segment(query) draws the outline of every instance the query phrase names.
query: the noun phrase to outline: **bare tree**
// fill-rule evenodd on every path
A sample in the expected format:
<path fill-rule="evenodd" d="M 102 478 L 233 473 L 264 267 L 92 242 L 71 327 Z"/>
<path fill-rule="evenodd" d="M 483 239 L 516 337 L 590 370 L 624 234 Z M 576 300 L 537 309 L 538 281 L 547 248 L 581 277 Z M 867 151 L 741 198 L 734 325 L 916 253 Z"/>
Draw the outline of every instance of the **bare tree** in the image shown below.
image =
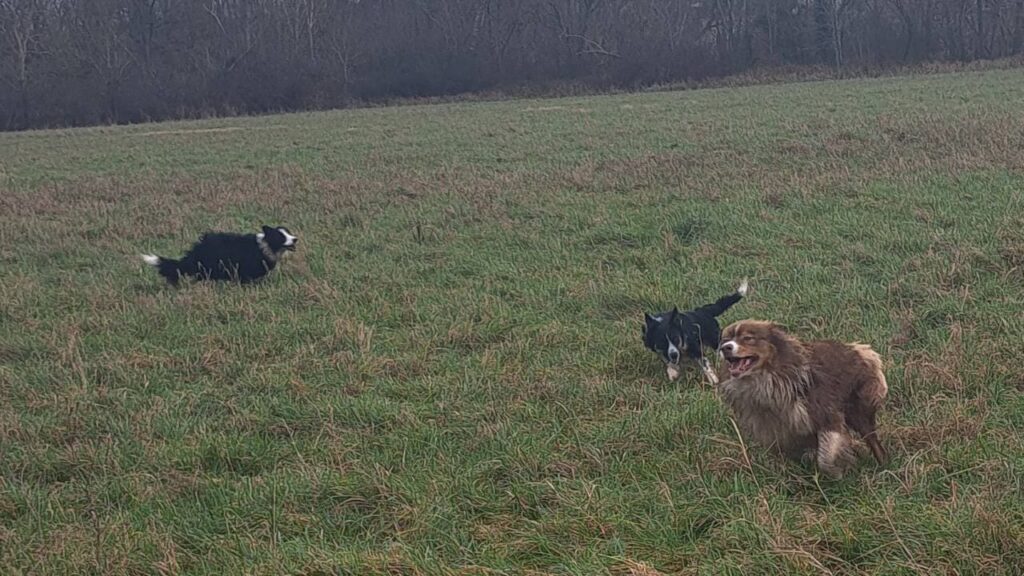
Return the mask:
<path fill-rule="evenodd" d="M 565 85 L 585 85 L 593 89 L 701 79 L 775 65 L 828 65 L 841 74 L 850 69 L 928 60 L 964 60 L 1018 55 L 1024 50 L 1024 0 L 411 0 L 0 0 L 0 120 L 6 128 L 144 120 L 214 114 L 235 114 L 349 105 L 355 102 L 489 90 L 553 90 Z"/>
<path fill-rule="evenodd" d="M 42 43 L 43 29 L 45 25 L 45 7 L 44 0 L 0 0 L 0 31 L 6 47 L 5 51 L 9 50 L 13 61 L 13 70 L 6 82 L 17 92 L 18 106 L 12 110 L 12 114 L 19 114 L 26 119 L 30 112 L 29 82 L 31 78 L 33 59 L 45 53 L 45 48 Z M 14 122 L 12 117 L 7 124 Z"/>

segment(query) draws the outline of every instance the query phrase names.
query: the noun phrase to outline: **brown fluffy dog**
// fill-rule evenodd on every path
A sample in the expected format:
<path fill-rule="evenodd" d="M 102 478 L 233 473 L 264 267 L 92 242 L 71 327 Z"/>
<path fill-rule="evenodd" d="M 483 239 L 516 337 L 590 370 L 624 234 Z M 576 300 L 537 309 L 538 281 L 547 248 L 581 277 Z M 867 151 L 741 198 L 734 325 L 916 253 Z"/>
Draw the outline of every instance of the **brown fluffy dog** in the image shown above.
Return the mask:
<path fill-rule="evenodd" d="M 771 322 L 745 320 L 730 325 L 723 332 L 719 349 L 725 361 L 728 374 L 720 386 L 721 395 L 732 410 L 743 434 L 756 443 L 777 449 L 788 456 L 797 458 L 812 452 L 820 470 L 833 477 L 841 476 L 845 468 L 855 461 L 854 442 L 848 430 L 856 431 L 864 440 L 879 463 L 884 463 L 886 455 L 877 437 L 876 414 L 888 391 L 879 355 L 867 345 L 824 341 L 801 342 Z"/>

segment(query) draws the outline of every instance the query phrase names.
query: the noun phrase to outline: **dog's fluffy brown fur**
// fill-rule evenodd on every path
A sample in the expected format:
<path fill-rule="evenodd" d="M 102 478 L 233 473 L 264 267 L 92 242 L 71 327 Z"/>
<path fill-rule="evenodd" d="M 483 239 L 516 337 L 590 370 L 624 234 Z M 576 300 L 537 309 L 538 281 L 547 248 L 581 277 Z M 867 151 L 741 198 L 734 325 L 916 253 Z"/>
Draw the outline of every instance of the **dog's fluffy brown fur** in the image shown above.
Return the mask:
<path fill-rule="evenodd" d="M 848 344 L 832 341 L 802 342 L 771 322 L 745 320 L 730 325 L 723 331 L 720 348 L 726 368 L 719 391 L 726 404 L 730 407 L 743 434 L 756 443 L 777 449 L 788 456 L 798 458 L 811 452 L 822 472 L 837 478 L 855 461 L 854 441 L 849 431 L 853 430 L 861 436 L 879 463 L 885 463 L 886 454 L 879 441 L 876 426 L 876 415 L 887 393 L 887 384 L 879 355 L 867 345 L 856 343 Z"/>

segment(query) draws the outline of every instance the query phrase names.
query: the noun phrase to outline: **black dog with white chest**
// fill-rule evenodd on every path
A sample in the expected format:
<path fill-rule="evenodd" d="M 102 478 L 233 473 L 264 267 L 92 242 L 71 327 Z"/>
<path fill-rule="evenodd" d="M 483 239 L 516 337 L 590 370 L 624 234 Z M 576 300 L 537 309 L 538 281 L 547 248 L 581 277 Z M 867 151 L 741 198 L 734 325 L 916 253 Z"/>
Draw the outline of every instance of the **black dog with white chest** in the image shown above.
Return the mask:
<path fill-rule="evenodd" d="M 677 308 L 652 315 L 645 313 L 645 324 L 643 328 L 644 345 L 659 355 L 666 365 L 669 379 L 674 380 L 680 375 L 680 363 L 685 357 L 700 365 L 704 373 L 713 385 L 718 383 L 718 379 L 702 349 L 707 348 L 714 352 L 719 347 L 720 327 L 717 318 L 745 296 L 748 290 L 748 284 L 745 278 L 735 292 L 719 299 L 715 302 L 686 312 L 679 312 Z"/>
<path fill-rule="evenodd" d="M 181 277 L 190 277 L 201 280 L 232 281 L 247 283 L 261 279 L 274 269 L 285 252 L 295 250 L 298 239 L 283 227 L 271 227 L 263 225 L 261 233 L 253 234 L 244 234 L 213 232 L 206 232 L 179 261 L 148 254 L 142 256 L 143 261 L 157 269 L 158 273 L 172 286 L 177 286 Z"/>

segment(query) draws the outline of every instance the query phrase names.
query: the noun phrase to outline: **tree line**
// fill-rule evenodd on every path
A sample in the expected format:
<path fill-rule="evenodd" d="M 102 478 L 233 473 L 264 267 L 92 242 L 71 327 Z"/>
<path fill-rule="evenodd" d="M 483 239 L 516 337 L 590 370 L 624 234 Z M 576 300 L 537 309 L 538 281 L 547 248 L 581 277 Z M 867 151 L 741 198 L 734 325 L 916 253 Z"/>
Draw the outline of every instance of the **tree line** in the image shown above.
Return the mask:
<path fill-rule="evenodd" d="M 395 99 L 493 91 L 543 94 L 582 86 L 588 90 L 702 80 L 770 67 L 825 65 L 841 70 L 883 67 L 929 61 L 962 61 L 1019 55 L 1024 41 L 1024 0 L 0 0 L 0 129 L 110 123 L 334 107 Z"/>

